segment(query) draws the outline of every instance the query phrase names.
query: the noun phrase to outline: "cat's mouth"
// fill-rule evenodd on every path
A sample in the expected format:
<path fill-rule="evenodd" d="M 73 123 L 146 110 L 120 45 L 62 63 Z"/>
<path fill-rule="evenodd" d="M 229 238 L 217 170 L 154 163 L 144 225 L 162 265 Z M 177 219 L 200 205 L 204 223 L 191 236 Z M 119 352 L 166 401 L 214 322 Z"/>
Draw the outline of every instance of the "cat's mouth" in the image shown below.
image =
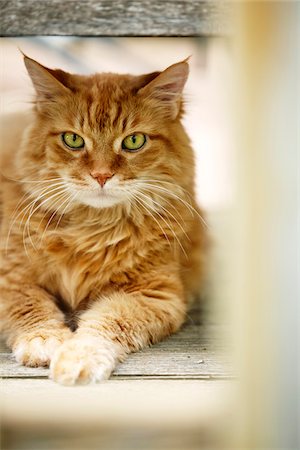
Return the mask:
<path fill-rule="evenodd" d="M 105 190 L 100 188 L 100 189 L 91 190 L 90 192 L 94 192 L 96 196 L 100 196 L 102 198 L 116 198 L 117 196 L 116 194 L 111 192 L 112 191 Z"/>
<path fill-rule="evenodd" d="M 90 180 L 76 180 L 66 179 L 65 181 L 68 187 L 68 190 L 73 197 L 72 198 L 75 203 L 79 203 L 97 208 L 104 208 L 111 207 L 117 204 L 123 203 L 129 200 L 130 196 L 130 192 L 129 186 L 124 186 L 117 177 L 114 177 L 113 181 L 109 181 L 103 186 L 97 185 L 96 183 L 92 184 Z"/>
<path fill-rule="evenodd" d="M 101 188 L 100 187 L 97 189 L 82 189 L 78 192 L 76 196 L 76 200 L 86 205 L 98 208 L 110 207 L 115 205 L 124 201 L 125 199 L 124 192 L 122 196 L 122 191 L 117 191 L 113 189 Z"/>

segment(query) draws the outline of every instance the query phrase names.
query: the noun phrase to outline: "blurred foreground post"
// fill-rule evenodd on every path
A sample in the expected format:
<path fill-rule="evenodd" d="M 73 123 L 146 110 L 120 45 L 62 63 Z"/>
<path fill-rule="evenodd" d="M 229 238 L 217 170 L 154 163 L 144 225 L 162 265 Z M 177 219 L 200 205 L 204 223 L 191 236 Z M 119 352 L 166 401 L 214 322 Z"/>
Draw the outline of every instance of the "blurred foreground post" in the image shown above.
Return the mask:
<path fill-rule="evenodd" d="M 242 374 L 242 393 L 239 399 L 235 446 L 240 449 L 299 449 L 299 429 L 298 404 L 300 391 L 297 358 L 298 339 L 297 322 L 299 318 L 299 286 L 297 280 L 297 253 L 299 256 L 299 199 L 297 195 L 297 184 L 299 157 L 296 150 L 299 144 L 300 100 L 299 80 L 300 50 L 300 4 L 296 2 L 245 2 L 241 7 L 238 53 L 238 88 L 237 121 L 238 125 L 237 156 L 237 181 L 236 250 L 233 272 L 235 308 Z"/>

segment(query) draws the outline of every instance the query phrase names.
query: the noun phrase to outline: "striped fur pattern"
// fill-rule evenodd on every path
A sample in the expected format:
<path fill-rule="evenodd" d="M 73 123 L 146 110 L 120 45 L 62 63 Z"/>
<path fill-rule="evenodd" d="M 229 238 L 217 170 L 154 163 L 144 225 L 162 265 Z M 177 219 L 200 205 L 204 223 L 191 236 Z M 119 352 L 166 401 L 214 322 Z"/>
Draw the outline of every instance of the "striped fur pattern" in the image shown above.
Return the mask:
<path fill-rule="evenodd" d="M 198 292 L 205 266 L 204 259 L 207 243 L 205 223 L 195 201 L 194 184 L 194 155 L 187 135 L 181 123 L 183 111 L 182 92 L 188 73 L 188 61 L 180 62 L 163 71 L 141 76 L 106 74 L 86 76 L 72 75 L 59 70 L 48 69 L 25 56 L 25 63 L 36 90 L 36 99 L 32 112 L 8 119 L 2 134 L 1 226 L 0 299 L 1 326 L 17 361 L 28 366 L 50 366 L 51 377 L 57 382 L 68 385 L 101 381 L 109 377 L 115 366 L 129 354 L 157 342 L 178 330 L 185 320 L 189 300 Z M 126 136 L 139 132 L 147 136 L 146 144 L 138 152 L 125 152 L 121 142 Z M 62 132 L 73 132 L 84 138 L 85 148 L 75 151 L 66 147 L 61 138 Z M 91 174 L 95 171 L 108 171 L 113 175 L 102 188 Z"/>

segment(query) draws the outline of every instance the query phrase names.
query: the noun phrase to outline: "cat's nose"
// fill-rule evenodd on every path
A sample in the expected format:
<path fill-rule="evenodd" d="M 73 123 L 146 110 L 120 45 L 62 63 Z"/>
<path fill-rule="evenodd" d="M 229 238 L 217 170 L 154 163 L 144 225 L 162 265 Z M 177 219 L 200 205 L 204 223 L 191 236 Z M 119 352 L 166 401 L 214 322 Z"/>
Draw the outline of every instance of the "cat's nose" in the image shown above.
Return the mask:
<path fill-rule="evenodd" d="M 92 177 L 97 180 L 97 181 L 100 185 L 103 188 L 106 182 L 114 176 L 114 174 L 110 172 L 107 172 L 103 173 L 98 171 L 95 171 L 91 172 Z"/>

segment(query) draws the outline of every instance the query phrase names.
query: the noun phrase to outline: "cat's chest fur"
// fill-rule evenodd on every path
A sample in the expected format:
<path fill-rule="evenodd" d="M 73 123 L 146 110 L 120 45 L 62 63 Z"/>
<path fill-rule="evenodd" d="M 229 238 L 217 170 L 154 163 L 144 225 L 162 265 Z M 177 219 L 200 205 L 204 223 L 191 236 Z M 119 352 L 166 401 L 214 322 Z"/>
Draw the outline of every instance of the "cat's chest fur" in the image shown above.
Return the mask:
<path fill-rule="evenodd" d="M 60 297 L 74 309 L 83 301 L 99 295 L 106 289 L 115 284 L 126 282 L 124 275 L 138 264 L 139 259 L 143 258 L 146 250 L 143 246 L 137 247 L 132 228 L 126 223 L 108 227 L 95 226 L 91 227 L 68 227 L 58 232 L 50 232 L 43 238 L 42 250 L 37 262 L 37 269 L 39 281 L 47 290 Z M 46 270 L 41 264 L 42 259 L 46 265 Z"/>

